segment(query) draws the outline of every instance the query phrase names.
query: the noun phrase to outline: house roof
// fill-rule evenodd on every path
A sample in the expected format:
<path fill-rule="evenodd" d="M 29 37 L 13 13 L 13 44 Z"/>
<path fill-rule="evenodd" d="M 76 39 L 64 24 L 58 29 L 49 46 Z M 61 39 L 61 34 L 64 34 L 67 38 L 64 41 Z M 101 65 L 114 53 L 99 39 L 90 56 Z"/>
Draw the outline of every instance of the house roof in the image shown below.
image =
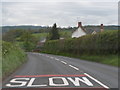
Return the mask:
<path fill-rule="evenodd" d="M 95 33 L 100 32 L 101 32 L 101 30 L 99 26 L 82 26 L 82 22 L 78 22 L 78 27 L 75 31 L 74 29 L 73 33 L 77 31 L 78 30 L 79 30 L 80 27 L 82 31 L 83 30 L 86 34 L 92 34 L 93 32 L 97 32 Z M 103 28 L 103 24 L 101 24 L 101 28 Z"/>
<path fill-rule="evenodd" d="M 95 31 L 96 32 L 100 32 L 100 28 L 98 27 L 84 27 L 87 34 L 91 34 Z"/>
<path fill-rule="evenodd" d="M 80 27 L 79 28 L 75 30 L 72 34 L 72 38 L 76 37 L 77 38 L 87 34 L 85 30 L 86 29 L 84 29 Z"/>

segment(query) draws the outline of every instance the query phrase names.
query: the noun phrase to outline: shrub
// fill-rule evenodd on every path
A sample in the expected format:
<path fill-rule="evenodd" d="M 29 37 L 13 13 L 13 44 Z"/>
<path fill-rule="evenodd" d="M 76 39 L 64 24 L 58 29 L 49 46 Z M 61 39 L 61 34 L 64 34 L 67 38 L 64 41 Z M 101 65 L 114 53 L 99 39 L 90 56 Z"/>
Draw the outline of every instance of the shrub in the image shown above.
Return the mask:
<path fill-rule="evenodd" d="M 113 30 L 115 31 L 106 31 L 102 32 L 92 35 L 88 34 L 90 35 L 83 36 L 79 38 L 68 39 L 60 40 L 52 40 L 45 43 L 43 51 L 46 52 L 53 53 L 57 54 L 55 53 L 70 53 L 79 55 L 84 54 L 97 54 L 101 55 L 108 54 L 117 54 L 118 52 L 118 30 Z"/>
<path fill-rule="evenodd" d="M 6 42 L 2 42 L 2 72 L 3 78 L 10 74 L 11 73 L 17 68 L 24 62 L 25 62 L 26 58 L 26 56 L 25 52 L 15 45 L 13 45 L 13 43 Z"/>

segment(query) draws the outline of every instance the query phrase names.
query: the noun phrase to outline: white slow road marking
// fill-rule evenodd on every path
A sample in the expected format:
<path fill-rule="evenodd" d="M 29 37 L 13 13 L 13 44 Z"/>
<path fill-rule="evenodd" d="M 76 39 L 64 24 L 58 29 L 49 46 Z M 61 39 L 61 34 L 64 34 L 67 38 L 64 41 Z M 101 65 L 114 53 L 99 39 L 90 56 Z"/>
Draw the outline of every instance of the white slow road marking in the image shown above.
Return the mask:
<path fill-rule="evenodd" d="M 75 70 L 79 70 L 80 69 L 72 65 L 68 65 L 71 67 L 75 69 Z"/>
<path fill-rule="evenodd" d="M 64 64 L 68 64 L 66 62 L 62 61 L 60 61 Z"/>
<path fill-rule="evenodd" d="M 99 81 L 88 74 L 86 73 L 84 73 L 84 74 L 99 84 L 105 88 L 109 89 L 110 88 Z"/>

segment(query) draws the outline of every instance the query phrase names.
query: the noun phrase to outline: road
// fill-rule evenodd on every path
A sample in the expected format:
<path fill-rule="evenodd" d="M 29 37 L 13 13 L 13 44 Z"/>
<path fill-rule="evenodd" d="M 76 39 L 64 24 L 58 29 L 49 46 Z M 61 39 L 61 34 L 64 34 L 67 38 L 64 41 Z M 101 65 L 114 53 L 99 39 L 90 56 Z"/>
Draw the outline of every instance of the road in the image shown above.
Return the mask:
<path fill-rule="evenodd" d="M 37 88 L 50 87 L 71 87 L 90 88 L 118 88 L 118 68 L 102 64 L 100 64 L 93 62 L 86 61 L 78 59 L 60 56 L 47 54 L 35 53 L 28 53 L 28 61 L 19 69 L 9 77 L 3 82 L 3 88 L 13 88 L 17 87 L 22 88 L 29 88 L 33 87 Z"/>

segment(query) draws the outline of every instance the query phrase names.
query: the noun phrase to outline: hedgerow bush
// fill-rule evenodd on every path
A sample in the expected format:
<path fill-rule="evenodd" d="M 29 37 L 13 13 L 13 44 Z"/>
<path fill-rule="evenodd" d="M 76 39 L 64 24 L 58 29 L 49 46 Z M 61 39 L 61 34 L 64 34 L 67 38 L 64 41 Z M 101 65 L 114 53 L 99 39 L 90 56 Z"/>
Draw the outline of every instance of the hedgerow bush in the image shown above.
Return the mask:
<path fill-rule="evenodd" d="M 24 51 L 17 46 L 12 43 L 6 42 L 3 41 L 2 44 L 2 75 L 4 79 L 7 75 L 8 75 L 12 73 L 14 70 L 24 63 L 26 59 L 26 55 Z"/>
<path fill-rule="evenodd" d="M 58 54 L 56 53 L 67 53 L 79 55 L 84 54 L 97 54 L 101 55 L 110 54 L 117 54 L 118 52 L 118 30 L 113 30 L 111 31 L 106 31 L 91 35 L 91 34 L 84 36 L 83 36 L 79 38 L 68 39 L 60 40 L 54 40 L 48 41 L 44 44 L 44 48 L 43 51 L 45 52 Z"/>

